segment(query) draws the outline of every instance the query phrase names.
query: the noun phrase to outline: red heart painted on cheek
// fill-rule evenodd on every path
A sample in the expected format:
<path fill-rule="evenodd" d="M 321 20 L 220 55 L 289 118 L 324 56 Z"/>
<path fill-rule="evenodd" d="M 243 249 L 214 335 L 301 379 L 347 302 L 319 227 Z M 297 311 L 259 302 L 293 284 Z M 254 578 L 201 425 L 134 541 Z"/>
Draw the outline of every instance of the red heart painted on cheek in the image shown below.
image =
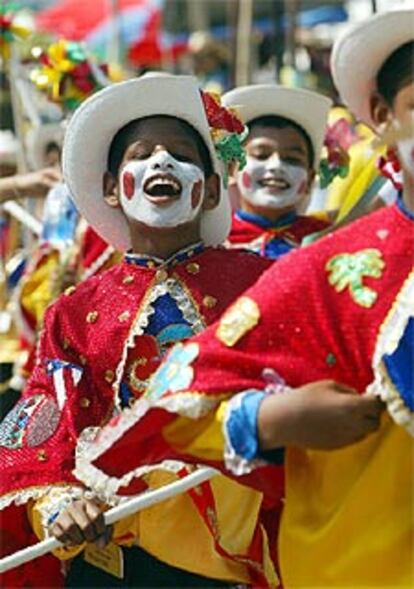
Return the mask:
<path fill-rule="evenodd" d="M 246 172 L 243 172 L 242 177 L 242 183 L 244 187 L 248 189 L 251 188 L 252 184 L 251 176 Z"/>
<path fill-rule="evenodd" d="M 122 183 L 123 181 L 123 191 L 127 199 L 130 200 L 134 194 L 135 190 L 135 181 L 134 176 L 128 171 L 123 174 Z"/>

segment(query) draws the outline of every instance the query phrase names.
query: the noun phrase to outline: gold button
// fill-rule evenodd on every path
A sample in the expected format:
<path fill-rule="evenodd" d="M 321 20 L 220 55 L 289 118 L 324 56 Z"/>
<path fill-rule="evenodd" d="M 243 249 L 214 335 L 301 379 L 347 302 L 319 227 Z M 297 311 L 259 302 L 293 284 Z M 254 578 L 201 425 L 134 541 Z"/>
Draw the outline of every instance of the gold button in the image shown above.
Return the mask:
<path fill-rule="evenodd" d="M 79 360 L 82 365 L 86 365 L 87 361 L 85 357 L 82 355 L 80 355 L 79 358 Z"/>
<path fill-rule="evenodd" d="M 131 275 L 127 275 L 129 276 L 124 277 L 122 281 L 123 284 L 132 284 L 134 281 L 134 277 Z"/>
<path fill-rule="evenodd" d="M 158 281 L 164 281 L 168 278 L 168 274 L 166 270 L 161 269 L 156 272 L 156 277 Z"/>
<path fill-rule="evenodd" d="M 64 350 L 67 350 L 70 346 L 70 342 L 65 338 L 63 341 L 62 346 Z"/>
<path fill-rule="evenodd" d="M 148 268 L 153 269 L 155 266 L 155 262 L 152 260 L 148 260 L 147 265 Z"/>
<path fill-rule="evenodd" d="M 106 370 L 105 373 L 104 378 L 106 382 L 111 383 L 113 382 L 115 375 L 114 371 L 110 370 Z"/>
<path fill-rule="evenodd" d="M 148 360 L 147 358 L 143 356 L 139 356 L 136 361 L 136 365 L 141 366 L 145 366 L 147 364 Z"/>
<path fill-rule="evenodd" d="M 80 406 L 83 408 L 88 408 L 90 406 L 91 402 L 87 397 L 82 397 L 80 400 Z"/>
<path fill-rule="evenodd" d="M 124 322 L 128 320 L 130 316 L 130 312 L 128 311 L 124 311 L 118 316 L 118 320 L 121 322 Z"/>
<path fill-rule="evenodd" d="M 48 459 L 47 454 L 45 450 L 42 449 L 37 452 L 37 459 L 42 462 L 44 462 Z"/>
<path fill-rule="evenodd" d="M 203 298 L 202 302 L 204 306 L 208 308 L 212 308 L 216 306 L 217 302 L 218 302 L 216 298 L 210 295 L 207 295 Z"/>
<path fill-rule="evenodd" d="M 97 311 L 92 311 L 88 313 L 86 317 L 86 321 L 89 323 L 95 323 L 97 320 L 99 315 Z"/>
<path fill-rule="evenodd" d="M 77 288 L 73 285 L 65 289 L 64 293 L 67 297 L 68 296 L 74 293 L 76 289 Z"/>
<path fill-rule="evenodd" d="M 196 274 L 199 272 L 200 268 L 199 264 L 194 262 L 190 263 L 186 266 L 186 268 L 187 272 L 191 274 Z"/>

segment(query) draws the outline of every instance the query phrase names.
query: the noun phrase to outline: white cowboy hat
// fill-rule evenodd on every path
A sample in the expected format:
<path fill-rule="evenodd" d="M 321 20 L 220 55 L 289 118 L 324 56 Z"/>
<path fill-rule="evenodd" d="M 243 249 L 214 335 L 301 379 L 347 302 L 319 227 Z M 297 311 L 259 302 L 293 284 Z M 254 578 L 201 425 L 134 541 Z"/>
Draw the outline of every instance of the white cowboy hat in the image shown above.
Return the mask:
<path fill-rule="evenodd" d="M 374 125 L 370 112 L 370 96 L 377 90 L 376 77 L 381 67 L 392 53 L 401 46 L 410 41 L 414 41 L 414 9 L 399 9 L 377 14 L 346 29 L 334 45 L 331 57 L 331 70 L 337 88 L 342 98 L 356 117 L 369 124 Z"/>
<path fill-rule="evenodd" d="M 237 108 L 238 114 L 247 126 L 254 119 L 269 115 L 280 116 L 293 121 L 303 129 L 309 137 L 314 151 L 314 168 L 317 169 L 323 144 L 328 115 L 332 102 L 329 98 L 317 93 L 306 90 L 289 88 L 271 84 L 253 85 L 236 88 L 223 95 L 222 100 L 223 105 Z"/>
<path fill-rule="evenodd" d="M 117 131 L 133 120 L 150 116 L 165 115 L 184 120 L 197 130 L 208 148 L 214 171 L 223 179 L 223 168 L 217 157 L 212 139 L 197 80 L 191 76 L 176 76 L 161 74 L 150 74 L 143 77 L 115 84 L 105 88 L 88 99 L 76 110 L 66 130 L 63 153 L 63 172 L 79 211 L 104 239 L 118 249 L 127 251 L 131 246 L 127 222 L 122 212 L 106 205 L 103 199 L 103 176 L 107 168 L 107 161 L 110 144 Z M 217 245 L 222 243 L 230 232 L 231 214 L 229 200 L 222 182 L 219 205 L 213 210 L 203 212 L 201 222 L 201 237 L 206 245 Z"/>

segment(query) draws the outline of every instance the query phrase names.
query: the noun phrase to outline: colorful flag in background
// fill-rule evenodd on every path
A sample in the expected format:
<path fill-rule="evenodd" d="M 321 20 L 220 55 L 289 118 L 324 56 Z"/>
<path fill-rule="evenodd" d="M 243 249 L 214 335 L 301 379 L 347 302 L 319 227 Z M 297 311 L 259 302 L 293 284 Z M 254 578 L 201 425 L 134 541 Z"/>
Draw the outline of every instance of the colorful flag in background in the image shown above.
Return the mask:
<path fill-rule="evenodd" d="M 119 0 L 113 3 L 116 7 L 115 23 L 112 16 L 111 3 L 107 0 L 62 0 L 53 6 L 37 14 L 36 23 L 38 29 L 66 39 L 85 42 L 92 51 L 104 57 L 114 30 L 118 31 L 120 47 L 124 55 L 132 52 L 131 58 L 134 63 L 149 64 L 162 60 L 162 12 L 165 0 Z"/>

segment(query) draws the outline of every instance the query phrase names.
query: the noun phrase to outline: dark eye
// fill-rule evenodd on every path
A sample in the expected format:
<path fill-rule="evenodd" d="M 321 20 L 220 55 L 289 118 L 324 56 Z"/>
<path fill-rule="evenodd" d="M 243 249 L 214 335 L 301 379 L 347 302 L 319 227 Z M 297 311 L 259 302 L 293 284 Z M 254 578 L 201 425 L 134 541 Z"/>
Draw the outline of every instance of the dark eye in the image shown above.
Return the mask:
<path fill-rule="evenodd" d="M 305 167 L 305 163 L 300 157 L 290 156 L 288 157 L 286 157 L 282 158 L 282 162 L 283 160 L 284 162 L 292 165 Z"/>
<path fill-rule="evenodd" d="M 186 155 L 184 155 L 180 153 L 172 153 L 171 155 L 176 159 L 181 162 L 191 163 L 195 163 L 193 161 L 193 159 Z"/>
<path fill-rule="evenodd" d="M 262 161 L 263 161 L 269 158 L 271 154 L 270 152 L 262 150 L 253 150 L 247 154 L 249 155 L 255 159 Z"/>

